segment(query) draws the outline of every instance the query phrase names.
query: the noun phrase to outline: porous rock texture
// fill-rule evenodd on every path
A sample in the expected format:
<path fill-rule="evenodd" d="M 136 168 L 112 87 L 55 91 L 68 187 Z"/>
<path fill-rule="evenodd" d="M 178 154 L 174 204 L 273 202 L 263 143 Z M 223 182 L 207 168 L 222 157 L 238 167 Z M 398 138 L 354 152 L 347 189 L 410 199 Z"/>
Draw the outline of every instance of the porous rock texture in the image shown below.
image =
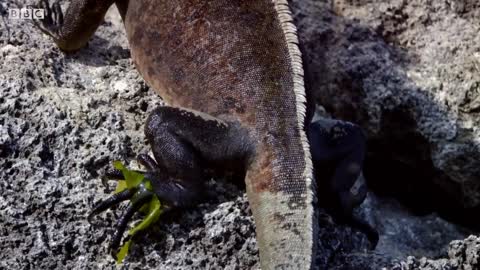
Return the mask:
<path fill-rule="evenodd" d="M 360 124 L 368 132 L 370 154 L 367 163 L 367 179 L 383 191 L 400 193 L 406 197 L 422 201 L 426 208 L 439 204 L 453 212 L 462 209 L 474 209 L 478 212 L 480 201 L 480 34 L 480 3 L 473 0 L 413 0 L 335 0 L 329 1 L 292 1 L 309 71 L 311 88 L 315 91 L 315 97 L 334 117 L 351 120 Z"/>
<path fill-rule="evenodd" d="M 458 269 L 471 270 L 480 269 L 480 254 L 479 250 L 480 244 L 480 238 L 473 236 L 471 236 L 462 241 L 455 241 L 451 242 L 448 248 L 448 256 L 449 257 L 435 260 L 428 259 L 424 257 L 420 259 L 410 256 L 408 257 L 406 261 L 396 264 L 391 270 L 407 270 L 422 269 L 429 270 Z"/>
<path fill-rule="evenodd" d="M 100 214 L 90 225 L 85 218 L 95 202 L 110 195 L 114 182 L 108 190 L 101 184 L 100 175 L 117 158 L 131 167 L 139 167 L 134 161 L 136 154 L 150 150 L 143 136 L 143 124 L 150 111 L 163 102 L 144 82 L 133 66 L 121 20 L 113 7 L 86 48 L 66 56 L 44 35 L 34 29 L 29 21 L 5 19 L 0 21 L 0 269 L 258 269 L 258 258 L 253 221 L 243 189 L 221 181 L 209 181 L 205 202 L 187 211 L 162 217 L 158 224 L 137 240 L 124 264 L 117 267 L 108 252 L 108 242 L 122 207 Z M 458 1 L 443 5 L 420 0 L 398 6 L 399 1 L 366 1 L 327 3 L 323 1 L 298 0 L 292 1 L 310 72 L 318 73 L 311 81 L 318 101 L 334 116 L 357 121 L 366 129 L 373 145 L 369 160 L 383 159 L 388 140 L 411 136 L 423 143 L 415 149 L 410 140 L 394 149 L 391 162 L 410 163 L 422 151 L 420 169 L 427 165 L 440 170 L 456 165 L 464 170 L 443 172 L 445 183 L 473 183 L 471 176 L 479 171 L 471 157 L 478 134 L 478 122 L 471 118 L 471 128 L 462 126 L 476 111 L 474 80 L 475 59 L 468 65 L 450 52 L 435 58 L 445 47 L 453 46 L 458 57 L 472 51 L 478 42 L 468 36 L 476 26 L 467 23 L 476 18 L 478 7 L 461 8 Z M 321 269 L 478 269 L 479 239 L 474 236 L 447 244 L 452 240 L 466 238 L 471 231 L 447 221 L 432 211 L 417 217 L 394 199 L 371 194 L 356 213 L 377 228 L 380 234 L 379 246 L 373 251 L 369 251 L 366 236 L 345 225 L 338 224 L 323 210 L 319 211 L 320 235 L 317 262 Z M 455 207 L 476 205 L 475 187 L 456 190 L 452 197 L 468 204 L 452 203 Z M 466 95 L 473 105 L 464 105 L 451 90 L 455 84 Z M 419 17 L 438 27 L 428 31 L 409 21 Z M 30 3 L 8 0 L 0 3 L 0 11 Z M 398 23 L 396 16 L 413 8 L 416 15 Z M 426 191 L 445 195 L 424 177 Z M 458 34 L 463 40 L 442 39 L 440 35 Z M 416 62 L 411 57 L 425 49 L 434 56 L 421 53 Z M 385 117 L 400 117 L 398 123 L 385 122 Z M 395 134 L 404 124 L 408 127 L 405 134 Z M 433 75 L 444 64 L 439 78 Z M 444 99 L 448 106 L 437 100 L 442 94 Z M 456 157 L 461 153 L 465 156 L 460 162 Z M 463 27 L 458 25 L 458 20 L 465 20 Z M 449 21 L 442 23 L 442 13 Z M 411 118 L 405 117 L 404 112 L 412 113 Z"/>

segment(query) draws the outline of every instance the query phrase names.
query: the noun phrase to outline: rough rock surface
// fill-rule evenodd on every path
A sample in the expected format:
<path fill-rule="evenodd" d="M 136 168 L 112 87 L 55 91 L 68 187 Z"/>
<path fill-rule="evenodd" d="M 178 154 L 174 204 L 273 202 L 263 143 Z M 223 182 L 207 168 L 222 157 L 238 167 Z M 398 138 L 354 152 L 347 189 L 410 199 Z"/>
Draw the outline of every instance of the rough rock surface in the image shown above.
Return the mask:
<path fill-rule="evenodd" d="M 445 258 L 434 260 L 423 257 L 419 259 L 409 256 L 405 262 L 398 263 L 393 266 L 391 270 L 412 270 L 416 269 L 435 270 L 457 269 L 470 270 L 480 269 L 480 253 L 479 249 L 480 245 L 480 238 L 473 236 L 471 236 L 462 241 L 454 241 L 450 243 L 448 250 L 448 258 Z"/>
<path fill-rule="evenodd" d="M 110 191 L 102 186 L 98 175 L 117 158 L 134 167 L 138 165 L 133 160 L 138 153 L 149 151 L 143 136 L 142 126 L 149 112 L 163 102 L 143 81 L 132 65 L 121 21 L 115 12 L 110 12 L 87 48 L 71 55 L 62 54 L 48 38 L 32 28 L 28 21 L 8 20 L 9 32 L 5 28 L 4 20 L 0 21 L 0 269 L 115 269 L 115 261 L 108 255 L 107 246 L 121 208 L 99 215 L 93 224 L 87 223 L 86 216 L 95 202 L 108 196 Z M 471 232 L 441 218 L 435 213 L 416 217 L 394 200 L 371 195 L 357 213 L 377 227 L 382 237 L 375 251 L 367 251 L 368 242 L 363 234 L 347 226 L 336 224 L 328 214 L 320 211 L 320 236 L 318 264 L 324 269 L 380 269 L 385 266 L 400 269 L 458 269 L 478 269 L 479 239 L 474 237 L 451 243 L 447 253 L 448 242 L 465 238 Z M 144 235 L 133 248 L 122 269 L 258 269 L 258 253 L 253 222 L 243 190 L 223 182 L 210 181 L 207 201 L 186 212 L 163 217 L 157 226 Z M 345 76 L 359 76 L 368 67 L 377 70 L 380 57 L 390 45 L 370 25 L 362 28 L 355 24 L 335 26 L 332 22 L 345 23 L 347 19 L 334 14 L 328 5 L 319 1 L 293 0 L 302 35 L 308 46 L 308 58 L 311 64 L 327 58 L 328 70 L 321 66 L 332 91 L 348 81 Z M 355 98 L 354 91 L 379 87 L 397 89 L 404 78 L 394 70 L 404 68 L 395 61 L 411 64 L 410 68 L 429 71 L 427 58 L 420 65 L 386 57 L 385 62 L 396 68 L 387 69 L 384 80 L 374 76 L 363 82 L 350 80 L 351 91 L 332 98 Z M 313 45 L 324 44 L 318 41 L 331 36 L 338 31 L 348 33 L 351 38 L 325 44 L 323 49 L 331 54 L 338 45 L 338 55 L 313 54 Z M 375 118 L 366 113 L 360 120 L 372 136 L 388 135 L 368 122 Z M 345 110 L 326 106 L 330 113 L 356 120 L 356 114 L 344 115 Z M 361 2 L 344 9 L 344 15 L 360 14 Z M 359 17 L 382 23 L 387 20 L 374 13 Z M 16 6 L 16 0 L 0 2 L 0 11 Z M 457 16 L 473 19 L 476 12 L 470 11 Z M 310 24 L 323 32 L 310 32 L 304 29 Z M 357 102 L 343 103 L 364 106 L 366 102 L 358 97 Z M 447 68 L 445 76 L 456 78 L 455 72 Z M 409 255 L 418 257 L 445 258 L 437 260 L 415 259 Z M 404 85 L 402 92 L 411 89 Z M 424 1 L 411 1 L 423 5 Z M 417 47 L 404 49 L 409 52 Z"/>
<path fill-rule="evenodd" d="M 448 202 L 444 207 L 455 209 L 479 207 L 480 203 L 480 34 L 480 3 L 472 0 L 445 1 L 429 0 L 335 0 L 330 1 L 294 1 L 297 21 L 311 75 L 311 84 L 317 99 L 333 116 L 358 122 L 368 131 L 371 152 L 367 171 L 369 180 L 381 179 L 375 185 L 386 191 L 403 192 L 404 197 L 419 199 L 430 197 L 422 204 Z M 399 178 L 392 177 L 392 171 L 399 172 Z M 432 194 L 424 195 L 427 190 Z"/>

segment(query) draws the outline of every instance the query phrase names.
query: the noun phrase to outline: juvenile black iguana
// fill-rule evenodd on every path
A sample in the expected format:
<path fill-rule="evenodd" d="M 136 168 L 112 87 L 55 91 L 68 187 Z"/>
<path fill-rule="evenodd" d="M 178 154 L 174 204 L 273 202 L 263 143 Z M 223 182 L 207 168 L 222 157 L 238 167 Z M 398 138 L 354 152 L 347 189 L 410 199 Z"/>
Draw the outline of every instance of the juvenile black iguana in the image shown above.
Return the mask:
<path fill-rule="evenodd" d="M 309 143 L 304 127 L 310 120 L 307 111 L 302 62 L 297 36 L 287 0 L 72 0 L 64 19 L 58 4 L 48 7 L 48 3 L 42 2 L 49 16 L 38 25 L 63 51 L 73 51 L 83 47 L 101 22 L 107 9 L 115 2 L 124 21 L 134 63 L 148 84 L 159 93 L 169 106 L 156 108 L 147 119 L 145 133 L 151 145 L 154 158 L 141 154 L 138 159 L 148 170 L 144 175 L 152 182 L 154 194 L 146 190 L 129 207 L 118 223 L 118 229 L 112 240 L 112 249 L 117 248 L 129 219 L 151 195 L 156 195 L 163 202 L 172 208 L 190 205 L 200 199 L 206 168 L 212 168 L 218 171 L 234 171 L 245 178 L 248 199 L 254 216 L 262 269 L 313 269 L 317 234 L 315 215 L 316 191 Z M 95 209 L 96 213 L 115 203 L 131 198 L 134 192 L 128 190 L 112 197 Z"/>

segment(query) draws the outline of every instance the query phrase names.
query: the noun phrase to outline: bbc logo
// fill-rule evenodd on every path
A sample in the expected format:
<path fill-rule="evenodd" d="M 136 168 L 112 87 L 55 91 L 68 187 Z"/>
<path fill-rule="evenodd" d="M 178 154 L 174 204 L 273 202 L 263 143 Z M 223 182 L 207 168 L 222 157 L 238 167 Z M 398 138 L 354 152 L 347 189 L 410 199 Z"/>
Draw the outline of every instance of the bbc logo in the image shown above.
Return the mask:
<path fill-rule="evenodd" d="M 44 9 L 24 8 L 20 8 L 22 9 L 8 9 L 8 15 L 9 19 L 44 19 L 45 14 Z"/>

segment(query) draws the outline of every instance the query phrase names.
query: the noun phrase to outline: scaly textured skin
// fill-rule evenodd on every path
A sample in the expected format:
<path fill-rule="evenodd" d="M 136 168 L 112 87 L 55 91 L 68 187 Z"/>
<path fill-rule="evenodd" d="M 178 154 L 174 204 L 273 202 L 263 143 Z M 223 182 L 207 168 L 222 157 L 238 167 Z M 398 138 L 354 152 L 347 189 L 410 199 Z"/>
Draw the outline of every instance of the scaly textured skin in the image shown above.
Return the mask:
<path fill-rule="evenodd" d="M 247 193 L 255 219 L 262 269 L 311 269 L 315 235 L 311 157 L 303 129 L 305 104 L 301 77 L 301 63 L 299 57 L 292 57 L 292 53 L 299 54 L 298 47 L 288 40 L 285 31 L 291 36 L 295 33 L 292 24 L 282 23 L 279 12 L 286 17 L 288 7 L 286 1 L 258 0 L 243 1 L 221 0 L 212 1 L 198 0 L 159 1 L 147 0 L 130 1 L 125 17 L 125 24 L 133 58 L 138 69 L 148 83 L 171 105 L 200 111 L 224 120 L 240 122 L 256 141 L 256 151 L 247 169 L 246 179 Z"/>
<path fill-rule="evenodd" d="M 253 150 L 248 152 L 241 162 L 245 163 L 247 193 L 254 217 L 260 254 L 261 268 L 266 269 L 312 269 L 317 236 L 314 208 L 316 190 L 313 179 L 313 169 L 309 146 L 304 129 L 306 110 L 301 57 L 296 32 L 286 0 L 117 0 L 116 4 L 124 21 L 133 59 L 137 68 L 149 85 L 159 93 L 168 105 L 193 111 L 192 117 L 211 118 L 218 122 L 220 128 L 236 125 L 246 134 Z M 100 22 L 107 8 L 114 1 L 76 0 L 66 14 L 66 25 L 60 29 L 55 42 L 65 51 L 75 50 L 83 46 Z M 160 126 L 155 121 L 161 118 L 162 112 L 149 117 L 145 134 L 155 140 L 156 133 L 149 128 Z"/>

